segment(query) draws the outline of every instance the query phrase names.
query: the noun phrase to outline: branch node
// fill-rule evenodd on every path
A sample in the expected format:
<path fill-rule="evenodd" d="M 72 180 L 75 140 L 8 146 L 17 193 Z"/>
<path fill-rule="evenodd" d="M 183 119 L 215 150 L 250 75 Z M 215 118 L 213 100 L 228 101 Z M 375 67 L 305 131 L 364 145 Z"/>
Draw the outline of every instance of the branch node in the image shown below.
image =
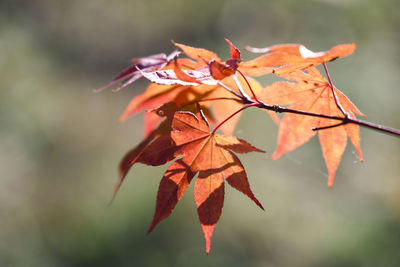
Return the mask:
<path fill-rule="evenodd" d="M 281 107 L 278 105 L 272 105 L 272 109 L 274 112 L 278 112 L 278 113 L 282 112 Z"/>

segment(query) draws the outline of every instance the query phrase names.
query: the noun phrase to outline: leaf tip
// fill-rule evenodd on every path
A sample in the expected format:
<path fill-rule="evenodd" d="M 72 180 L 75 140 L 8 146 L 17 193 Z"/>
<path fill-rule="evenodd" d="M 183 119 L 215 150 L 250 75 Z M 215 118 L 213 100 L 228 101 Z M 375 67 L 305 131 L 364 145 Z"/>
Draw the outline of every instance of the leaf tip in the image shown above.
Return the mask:
<path fill-rule="evenodd" d="M 119 188 L 119 184 L 117 184 L 114 190 L 110 200 L 108 203 L 108 206 L 111 206 L 115 199 Z"/>
<path fill-rule="evenodd" d="M 124 113 L 119 117 L 119 122 L 121 122 L 121 123 L 125 121 L 126 120 L 128 116 Z"/>
<path fill-rule="evenodd" d="M 257 200 L 256 204 L 264 211 L 265 211 L 265 210 L 261 203 Z"/>
<path fill-rule="evenodd" d="M 111 206 L 114 201 L 116 195 L 114 194 L 113 194 L 110 200 L 107 205 L 107 206 Z"/>
<path fill-rule="evenodd" d="M 231 54 L 231 58 L 234 59 L 239 60 L 240 62 L 241 58 L 241 54 L 239 49 L 235 46 L 234 46 L 230 40 L 226 38 L 223 39 L 228 43 L 229 47 L 230 45 Z"/>
<path fill-rule="evenodd" d="M 329 177 L 328 182 L 328 186 L 331 190 L 333 188 L 334 178 L 335 177 Z"/>
<path fill-rule="evenodd" d="M 163 218 L 157 214 L 157 211 L 154 216 L 151 224 L 148 230 L 147 231 L 146 235 L 149 235 L 154 229 L 157 225 Z"/>
<path fill-rule="evenodd" d="M 111 200 L 110 200 L 108 205 L 110 206 L 113 202 L 116 197 L 117 194 L 121 186 L 123 181 L 124 181 L 127 171 L 123 169 L 122 170 L 120 166 L 119 172 L 119 176 L 117 182 L 115 183 L 112 195 Z"/>
<path fill-rule="evenodd" d="M 215 226 L 216 225 L 202 225 L 203 233 L 204 233 L 204 237 L 206 241 L 206 254 L 209 255 L 211 247 L 211 239 Z"/>
<path fill-rule="evenodd" d="M 282 154 L 279 154 L 276 152 L 269 157 L 273 160 L 277 160 L 281 155 Z"/>
<path fill-rule="evenodd" d="M 148 235 L 152 232 L 155 227 L 157 223 L 154 222 L 154 218 L 153 221 L 148 230 L 147 231 L 146 235 Z"/>

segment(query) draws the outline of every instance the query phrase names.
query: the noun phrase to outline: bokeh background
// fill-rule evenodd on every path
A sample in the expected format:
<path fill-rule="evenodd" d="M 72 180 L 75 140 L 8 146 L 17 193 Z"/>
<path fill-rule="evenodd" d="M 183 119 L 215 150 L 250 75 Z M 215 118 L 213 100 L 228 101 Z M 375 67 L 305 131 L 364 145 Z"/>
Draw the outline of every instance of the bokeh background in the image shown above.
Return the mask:
<path fill-rule="evenodd" d="M 315 51 L 326 50 L 337 44 L 355 42 L 358 46 L 354 55 L 328 64 L 334 83 L 368 116 L 368 120 L 400 129 L 400 33 L 400 2 L 396 0 L 323 0 L 305 1 L 283 0 L 277 1 L 205 0 L 201 1 L 171 0 L 165 1 L 145 0 L 23 1 L 1 0 L 0 8 L 0 266 L 334 266 L 400 266 L 400 138 L 361 128 L 364 163 L 358 161 L 354 148 L 349 144 L 339 167 L 333 190 L 327 188 L 327 174 L 317 139 L 276 161 L 269 158 L 276 146 L 277 127 L 263 111 L 249 110 L 243 114 L 236 131 L 236 135 L 267 151 L 266 155 L 258 154 L 241 156 L 255 194 L 267 210 L 263 212 L 243 195 L 228 188 L 223 213 L 214 233 L 211 255 L 205 256 L 205 246 L 197 216 L 191 186 L 170 218 L 161 223 L 150 235 L 145 235 L 153 215 L 158 184 L 166 167 L 135 166 L 129 174 L 114 203 L 108 206 L 116 176 L 116 167 L 123 154 L 143 138 L 142 117 L 138 115 L 121 124 L 117 119 L 132 98 L 146 87 L 145 81 L 140 81 L 116 94 L 109 90 L 96 94 L 91 89 L 101 86 L 129 64 L 130 58 L 174 50 L 170 40 L 216 51 L 223 58 L 230 56 L 222 37 L 227 37 L 239 47 L 249 45 L 261 47 L 279 43 L 301 43 Z M 243 51 L 245 58 L 252 57 Z"/>

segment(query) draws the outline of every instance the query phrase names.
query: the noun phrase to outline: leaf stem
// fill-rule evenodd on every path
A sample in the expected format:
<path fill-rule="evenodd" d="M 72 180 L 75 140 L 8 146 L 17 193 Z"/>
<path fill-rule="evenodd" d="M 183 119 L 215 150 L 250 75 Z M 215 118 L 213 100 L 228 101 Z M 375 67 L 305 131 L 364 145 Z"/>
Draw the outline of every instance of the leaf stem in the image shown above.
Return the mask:
<path fill-rule="evenodd" d="M 248 104 L 244 106 L 238 110 L 233 113 L 220 123 L 217 125 L 211 133 L 212 134 L 214 134 L 218 128 L 219 128 L 226 122 L 237 114 L 246 109 L 253 106 L 257 106 L 260 104 L 255 102 L 254 103 Z"/>
<path fill-rule="evenodd" d="M 327 66 L 325 62 L 323 62 L 323 67 L 324 65 L 325 72 L 327 76 L 333 97 L 336 105 L 346 118 L 349 118 L 349 114 L 345 111 L 343 107 L 339 101 L 336 93 L 331 79 L 329 74 Z"/>
<path fill-rule="evenodd" d="M 218 81 L 218 85 L 219 85 L 229 92 L 230 93 L 236 96 L 241 99 L 243 99 L 243 97 L 237 93 L 235 92 L 226 85 L 220 81 Z"/>
<path fill-rule="evenodd" d="M 261 103 L 260 100 L 259 101 L 254 92 L 255 91 L 253 91 L 251 86 L 244 74 L 238 69 L 236 71 L 241 75 L 247 84 L 252 94 L 254 99 L 257 103 Z"/>
<path fill-rule="evenodd" d="M 219 97 L 215 98 L 210 98 L 200 99 L 189 102 L 186 104 L 180 107 L 185 107 L 196 103 L 212 101 L 221 100 L 230 100 L 235 101 L 241 103 L 242 103 L 242 100 L 237 98 L 222 97 Z"/>
<path fill-rule="evenodd" d="M 236 85 L 237 86 L 242 97 L 243 99 L 244 97 L 247 101 L 252 102 L 251 98 L 247 95 L 245 91 L 244 91 L 242 86 L 235 73 L 234 75 L 232 75 Z"/>

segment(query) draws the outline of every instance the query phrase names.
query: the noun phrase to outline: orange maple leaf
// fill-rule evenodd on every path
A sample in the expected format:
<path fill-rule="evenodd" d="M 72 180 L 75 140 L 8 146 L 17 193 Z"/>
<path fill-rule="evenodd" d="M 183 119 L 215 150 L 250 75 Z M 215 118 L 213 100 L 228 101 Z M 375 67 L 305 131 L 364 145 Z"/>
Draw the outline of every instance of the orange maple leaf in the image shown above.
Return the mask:
<path fill-rule="evenodd" d="M 305 71 L 298 71 L 281 75 L 280 76 L 289 80 L 295 81 L 297 83 L 285 82 L 276 82 L 267 87 L 257 95 L 260 99 L 266 103 L 271 103 L 281 105 L 290 105 L 291 109 L 334 116 L 343 118 L 343 114 L 337 106 L 329 83 L 319 72 L 315 67 L 305 68 Z M 306 142 L 318 132 L 311 129 L 338 124 L 335 120 L 309 116 L 304 116 L 291 113 L 286 113 L 280 123 L 278 138 L 278 147 L 272 156 L 273 160 L 278 158 L 285 153 L 292 151 Z M 323 155 L 329 174 L 328 186 L 333 186 L 334 177 L 347 143 L 347 137 L 349 137 L 357 151 L 360 159 L 362 162 L 362 155 L 360 147 L 360 141 L 359 126 L 355 124 L 346 124 L 344 125 L 318 131 L 319 139 Z M 343 108 L 351 118 L 355 118 L 355 114 L 364 116 L 345 95 L 335 88 L 336 95 Z"/>
<path fill-rule="evenodd" d="M 276 45 L 264 48 L 257 48 L 247 47 L 247 50 L 256 53 L 266 53 L 266 54 L 252 60 L 245 62 L 242 66 L 250 69 L 248 74 L 254 76 L 268 73 L 269 72 L 273 72 L 278 75 L 306 68 L 307 67 L 316 66 L 325 62 L 328 62 L 340 57 L 344 57 L 353 53 L 356 47 L 354 43 L 350 44 L 343 44 L 332 47 L 330 50 L 321 52 L 313 52 L 300 44 L 286 44 Z M 274 67 L 282 66 L 278 68 L 274 68 Z"/>
<path fill-rule="evenodd" d="M 139 162 L 149 165 L 160 165 L 177 158 L 167 169 L 160 183 L 157 197 L 156 208 L 153 220 L 148 232 L 152 231 L 157 224 L 171 214 L 175 206 L 183 195 L 192 179 L 198 174 L 194 188 L 194 196 L 200 221 L 206 242 L 206 253 L 210 252 L 211 239 L 214 228 L 221 215 L 224 198 L 224 180 L 234 188 L 248 196 L 261 208 L 264 209 L 251 191 L 244 168 L 234 153 L 265 152 L 252 146 L 245 141 L 237 138 L 224 136 L 211 132 L 207 120 L 199 109 L 196 115 L 192 113 L 179 111 L 174 114 L 171 125 L 172 131 L 159 135 L 150 142 L 145 141 L 126 155 L 121 163 L 120 173 L 124 175 L 133 164 Z"/>

